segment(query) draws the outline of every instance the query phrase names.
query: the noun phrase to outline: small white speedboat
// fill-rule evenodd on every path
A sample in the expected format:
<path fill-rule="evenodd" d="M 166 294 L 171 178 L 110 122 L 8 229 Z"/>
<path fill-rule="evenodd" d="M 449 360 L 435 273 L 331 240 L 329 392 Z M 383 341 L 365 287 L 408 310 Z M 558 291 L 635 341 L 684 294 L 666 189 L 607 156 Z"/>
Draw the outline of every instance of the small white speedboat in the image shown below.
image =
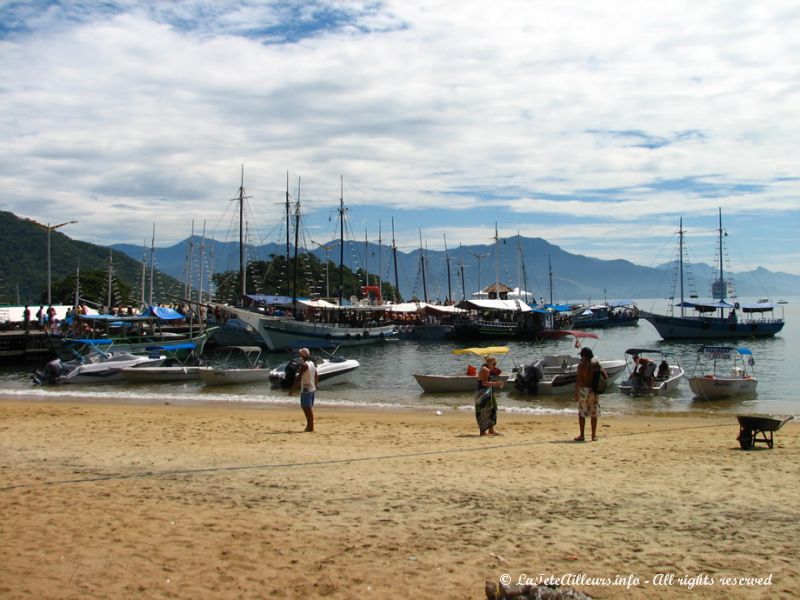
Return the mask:
<path fill-rule="evenodd" d="M 567 355 L 547 355 L 543 358 L 523 366 L 515 376 L 513 382 L 516 390 L 531 395 L 565 395 L 573 393 L 577 376 L 577 368 L 580 361 L 579 356 Z M 625 366 L 625 360 L 599 360 L 600 365 L 608 375 L 607 385 L 613 383 L 623 373 Z"/>
<path fill-rule="evenodd" d="M 626 361 L 626 376 L 619 386 L 620 392 L 631 396 L 651 396 L 675 391 L 684 375 L 684 370 L 674 356 L 657 349 L 642 349 L 632 348 L 625 351 Z"/>
<path fill-rule="evenodd" d="M 319 382 L 317 387 L 323 389 L 351 381 L 356 371 L 360 366 L 359 361 L 335 355 L 336 347 L 330 352 L 325 351 L 323 347 L 317 345 L 316 349 L 326 352 L 327 357 L 312 356 L 317 372 Z M 288 361 L 280 364 L 271 370 L 269 378 L 272 384 L 287 389 L 292 386 L 303 362 L 298 356 Z"/>
<path fill-rule="evenodd" d="M 519 368 L 512 379 L 516 391 L 529 395 L 537 396 L 544 395 L 566 395 L 574 393 L 578 366 L 581 360 L 580 355 L 576 354 L 549 354 L 524 365 Z M 553 330 L 548 333 L 547 339 L 575 338 L 575 348 L 581 348 L 581 339 L 599 339 L 598 335 L 590 332 L 579 330 Z M 603 360 L 595 358 L 607 374 L 606 386 L 612 384 L 623 372 L 625 365 L 625 360 Z"/>
<path fill-rule="evenodd" d="M 122 370 L 127 367 L 138 366 L 158 366 L 166 360 L 166 356 L 159 353 L 152 353 L 147 356 L 137 355 L 126 352 L 117 352 L 101 348 L 99 344 L 88 344 L 85 339 L 82 350 L 86 354 L 79 354 L 74 360 L 64 361 L 57 359 L 48 362 L 43 369 L 33 374 L 33 381 L 38 384 L 43 383 L 64 384 L 109 382 L 122 380 Z M 102 345 L 111 346 L 111 341 L 105 341 Z"/>
<path fill-rule="evenodd" d="M 463 372 L 452 374 L 414 374 L 413 376 L 425 393 L 450 393 L 473 392 L 477 389 L 478 377 L 478 368 L 469 364 Z M 494 347 L 478 347 L 452 350 L 452 354 L 459 355 L 471 355 L 482 359 L 489 355 L 506 355 L 509 351 L 508 347 L 502 346 Z M 501 373 L 492 376 L 498 380 L 508 381 L 510 373 Z"/>
<path fill-rule="evenodd" d="M 270 371 L 261 360 L 262 349 L 258 346 L 227 346 L 218 349 L 217 353 L 222 353 L 225 357 L 222 363 L 216 366 L 206 366 L 198 368 L 198 375 L 203 384 L 207 386 L 240 384 L 268 382 Z M 231 366 L 231 363 L 236 361 L 238 356 L 245 366 Z"/>
<path fill-rule="evenodd" d="M 752 371 L 754 364 L 754 358 L 751 350 L 744 347 L 737 348 L 724 346 L 703 346 L 698 351 L 698 359 L 692 375 L 689 379 L 690 388 L 697 399 L 708 400 L 752 395 L 756 393 L 757 380 Z M 705 367 L 703 363 L 710 360 L 714 363 L 709 372 L 705 372 Z M 724 370 L 727 364 L 728 370 Z"/>
<path fill-rule="evenodd" d="M 197 353 L 197 346 L 193 343 L 187 343 L 180 345 L 175 345 L 168 348 L 175 355 L 159 366 L 137 365 L 123 368 L 120 373 L 124 379 L 133 383 L 149 383 L 195 381 L 199 379 L 200 359 Z M 149 352 L 166 350 L 163 346 L 147 347 Z"/>

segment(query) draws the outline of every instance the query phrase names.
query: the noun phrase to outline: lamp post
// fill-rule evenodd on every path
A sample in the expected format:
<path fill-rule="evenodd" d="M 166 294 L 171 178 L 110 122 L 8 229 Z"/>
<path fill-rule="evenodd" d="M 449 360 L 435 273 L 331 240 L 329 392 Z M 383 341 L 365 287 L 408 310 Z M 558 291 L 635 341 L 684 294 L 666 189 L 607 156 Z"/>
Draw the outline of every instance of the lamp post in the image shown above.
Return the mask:
<path fill-rule="evenodd" d="M 51 226 L 49 223 L 46 227 L 47 231 L 47 277 L 48 275 L 47 284 L 47 300 L 48 306 L 52 305 L 51 290 L 51 240 L 50 242 L 51 232 L 64 226 L 77 223 L 74 219 L 70 221 Z"/>
<path fill-rule="evenodd" d="M 311 240 L 314 244 L 321 248 L 325 250 L 325 266 L 326 288 L 326 298 L 330 298 L 329 281 L 329 250 L 337 246 L 341 242 L 336 241 L 326 244 L 324 244 Z"/>
<path fill-rule="evenodd" d="M 471 251 L 467 251 L 477 259 L 478 268 L 477 269 L 477 275 L 478 291 L 481 292 L 480 281 L 480 261 L 484 258 L 488 257 L 490 254 L 489 252 L 482 254 Z"/>

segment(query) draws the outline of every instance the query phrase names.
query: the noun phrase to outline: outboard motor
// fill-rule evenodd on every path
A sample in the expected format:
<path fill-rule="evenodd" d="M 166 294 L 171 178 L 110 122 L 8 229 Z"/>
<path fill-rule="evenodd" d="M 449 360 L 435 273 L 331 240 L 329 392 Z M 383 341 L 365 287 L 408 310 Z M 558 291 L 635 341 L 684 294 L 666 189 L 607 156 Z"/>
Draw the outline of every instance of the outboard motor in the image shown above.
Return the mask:
<path fill-rule="evenodd" d="M 517 391 L 527 394 L 537 395 L 538 391 L 538 383 L 543 377 L 543 369 L 541 364 L 541 360 L 525 364 L 515 379 L 514 384 Z"/>
<path fill-rule="evenodd" d="M 32 379 L 34 383 L 38 384 L 47 383 L 52 384 L 56 382 L 58 377 L 65 373 L 66 369 L 60 359 L 54 359 L 46 364 L 41 370 L 34 372 Z"/>

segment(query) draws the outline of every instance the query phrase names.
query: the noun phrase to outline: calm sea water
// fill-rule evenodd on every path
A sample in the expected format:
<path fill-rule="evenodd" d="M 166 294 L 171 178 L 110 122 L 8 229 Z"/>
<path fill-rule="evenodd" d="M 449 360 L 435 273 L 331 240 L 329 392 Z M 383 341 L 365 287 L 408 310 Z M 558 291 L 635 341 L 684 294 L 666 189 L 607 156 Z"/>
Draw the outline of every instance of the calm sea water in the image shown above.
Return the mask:
<path fill-rule="evenodd" d="M 393 341 L 380 345 L 349 349 L 341 353 L 362 363 L 352 382 L 320 391 L 317 402 L 324 406 L 353 406 L 421 408 L 436 410 L 472 409 L 471 394 L 423 394 L 411 375 L 415 373 L 461 373 L 470 361 L 465 357 L 456 357 L 449 351 L 466 345 L 453 342 Z M 789 298 L 789 303 L 781 306 L 787 323 L 779 335 L 770 339 L 739 340 L 738 345 L 748 346 L 755 355 L 755 374 L 758 379 L 757 394 L 751 397 L 727 400 L 707 401 L 695 399 L 685 378 L 677 390 L 669 395 L 632 399 L 611 388 L 601 399 L 604 414 L 749 413 L 800 416 L 800 398 L 795 394 L 799 361 L 796 353 L 800 343 L 800 298 Z M 285 392 L 258 385 L 205 388 L 199 383 L 181 383 L 156 385 L 120 383 L 42 387 L 33 385 L 29 377 L 31 367 L 0 366 L 0 388 L 6 396 L 32 397 L 37 400 L 111 399 L 124 403 L 164 403 L 179 404 L 205 402 L 236 403 L 295 404 L 297 399 L 288 397 Z M 659 349 L 674 354 L 689 376 L 695 367 L 698 341 L 663 342 L 649 322 L 640 321 L 639 326 L 594 330 L 601 339 L 584 341 L 602 359 L 624 358 L 624 350 L 634 347 Z M 497 396 L 502 410 L 526 413 L 575 413 L 572 396 L 535 398 L 517 396 L 510 385 Z M 508 342 L 510 351 L 499 365 L 506 371 L 546 354 L 578 353 L 573 340 L 541 342 Z M 664 301 L 641 300 L 637 302 L 641 309 L 664 311 Z M 268 364 L 275 365 L 286 360 L 286 355 L 266 354 Z"/>

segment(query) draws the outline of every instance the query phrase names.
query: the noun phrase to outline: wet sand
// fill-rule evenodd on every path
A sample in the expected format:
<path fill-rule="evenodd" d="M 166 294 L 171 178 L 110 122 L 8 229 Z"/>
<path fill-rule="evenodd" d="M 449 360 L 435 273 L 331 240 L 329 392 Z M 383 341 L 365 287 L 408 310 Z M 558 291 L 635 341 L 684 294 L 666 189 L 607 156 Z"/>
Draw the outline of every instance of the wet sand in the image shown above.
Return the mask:
<path fill-rule="evenodd" d="M 485 598 L 484 581 L 559 578 L 594 596 L 606 598 L 742 598 L 797 597 L 800 584 L 800 425 L 791 422 L 777 432 L 775 449 L 739 450 L 735 417 L 601 417 L 600 441 L 577 443 L 575 417 L 500 414 L 499 437 L 479 437 L 471 411 L 365 411 L 318 407 L 316 433 L 306 435 L 300 408 L 224 404 L 191 406 L 29 401 L 0 397 L 0 598 L 375 598 Z"/>

